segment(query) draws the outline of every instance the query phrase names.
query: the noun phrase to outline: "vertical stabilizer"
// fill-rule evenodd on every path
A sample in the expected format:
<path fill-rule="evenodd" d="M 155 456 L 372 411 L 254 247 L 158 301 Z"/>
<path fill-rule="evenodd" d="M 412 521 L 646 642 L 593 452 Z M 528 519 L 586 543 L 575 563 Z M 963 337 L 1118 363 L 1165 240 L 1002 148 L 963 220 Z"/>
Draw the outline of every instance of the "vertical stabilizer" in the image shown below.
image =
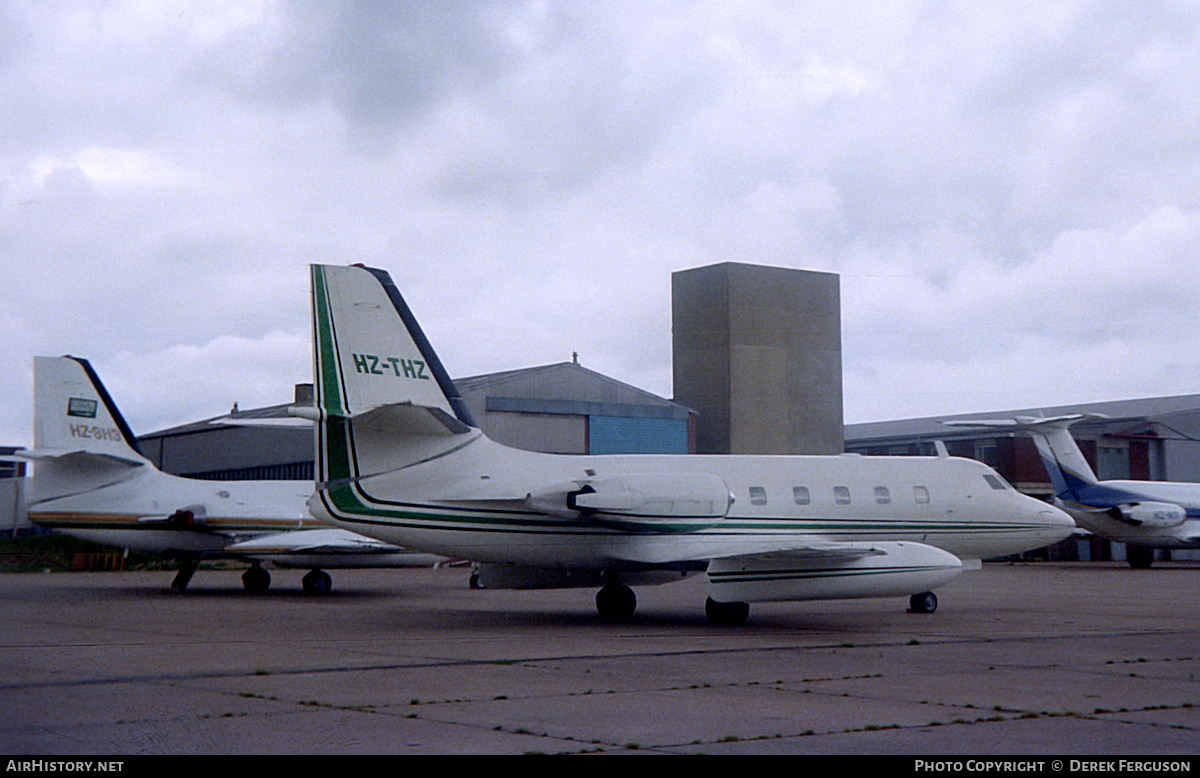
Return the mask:
<path fill-rule="evenodd" d="M 317 388 L 321 406 L 332 415 L 355 416 L 383 406 L 405 403 L 447 413 L 468 426 L 474 426 L 457 391 L 387 272 L 358 266 L 336 267 L 312 266 Z"/>
<path fill-rule="evenodd" d="M 1024 416 L 1008 419 L 958 420 L 942 422 L 948 426 L 977 427 L 1020 429 L 1029 432 L 1058 497 L 1065 500 L 1076 500 L 1080 489 L 1098 483 L 1095 474 L 1083 453 L 1069 431 L 1070 425 L 1083 419 L 1104 417 L 1095 414 L 1078 413 L 1046 418 Z"/>
<path fill-rule="evenodd" d="M 24 454 L 35 461 L 30 500 L 31 505 L 45 500 L 94 489 L 127 477 L 150 462 L 144 456 L 132 432 L 87 360 L 71 357 L 36 357 L 34 363 L 34 449 Z"/>
<path fill-rule="evenodd" d="M 87 453 L 133 462 L 142 462 L 145 458 L 131 430 L 87 360 L 69 357 L 36 357 L 34 364 L 34 390 L 35 397 L 34 420 L 35 451 L 60 454 L 73 453 Z"/>
<path fill-rule="evenodd" d="M 1099 483 L 1094 472 L 1069 430 L 1070 425 L 1089 416 L 1085 414 L 1072 414 L 1048 419 L 1041 419 L 1033 417 L 1018 417 L 1015 422 L 1031 435 L 1054 486 L 1057 496 L 1063 499 L 1077 499 L 1079 490 L 1083 487 Z"/>
<path fill-rule="evenodd" d="M 343 267 L 314 265 L 311 270 L 314 334 L 314 380 L 318 420 L 318 482 L 356 478 L 389 470 L 446 449 L 449 438 L 470 432 L 475 425 L 458 392 L 387 272 L 358 266 Z"/>

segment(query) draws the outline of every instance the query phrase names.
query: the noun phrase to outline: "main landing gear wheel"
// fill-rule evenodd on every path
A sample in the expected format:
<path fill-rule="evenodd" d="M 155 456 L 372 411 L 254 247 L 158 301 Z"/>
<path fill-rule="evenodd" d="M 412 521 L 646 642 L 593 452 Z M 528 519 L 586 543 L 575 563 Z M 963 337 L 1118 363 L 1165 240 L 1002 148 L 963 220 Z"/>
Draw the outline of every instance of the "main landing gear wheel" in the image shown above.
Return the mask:
<path fill-rule="evenodd" d="M 749 612 L 749 604 L 742 602 L 719 603 L 708 597 L 705 606 L 705 612 L 711 624 L 718 626 L 740 626 L 747 620 Z"/>
<path fill-rule="evenodd" d="M 596 595 L 596 604 L 598 612 L 603 620 L 611 622 L 622 622 L 629 621 L 632 617 L 636 608 L 636 597 L 632 589 L 622 584 L 616 583 L 609 583 L 604 585 Z"/>
<path fill-rule="evenodd" d="M 242 579 L 245 590 L 249 593 L 254 594 L 261 594 L 268 590 L 271 581 L 269 573 L 259 565 L 255 564 L 243 574 Z"/>
<path fill-rule="evenodd" d="M 1152 567 L 1154 556 L 1154 552 L 1152 548 L 1136 546 L 1127 546 L 1126 555 L 1129 566 L 1134 569 L 1148 569 Z"/>
<path fill-rule="evenodd" d="M 931 592 L 925 592 L 910 596 L 910 611 L 916 613 L 932 613 L 937 610 L 938 601 L 936 595 Z"/>
<path fill-rule="evenodd" d="M 317 595 L 322 595 L 326 594 L 331 590 L 332 584 L 331 577 L 323 571 L 314 568 L 302 578 L 302 586 L 303 590 L 306 594 Z"/>

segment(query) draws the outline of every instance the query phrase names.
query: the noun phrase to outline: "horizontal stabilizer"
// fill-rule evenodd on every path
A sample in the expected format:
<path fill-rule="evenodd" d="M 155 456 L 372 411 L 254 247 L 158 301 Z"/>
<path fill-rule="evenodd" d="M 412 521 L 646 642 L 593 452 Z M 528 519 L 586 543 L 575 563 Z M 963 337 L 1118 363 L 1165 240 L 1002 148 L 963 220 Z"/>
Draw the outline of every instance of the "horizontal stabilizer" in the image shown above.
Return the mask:
<path fill-rule="evenodd" d="M 1078 421 L 1109 418 L 1103 414 L 1089 413 L 1074 413 L 1050 417 L 1042 417 L 1022 416 L 1000 419 L 957 420 L 945 420 L 941 422 L 944 426 L 965 427 L 981 427 L 1007 429 L 1040 430 L 1065 428 Z"/>
<path fill-rule="evenodd" d="M 459 434 L 468 432 L 472 429 L 441 408 L 420 406 L 407 403 L 396 403 L 375 407 L 363 412 L 344 417 L 353 420 L 358 430 L 372 430 L 399 435 L 436 435 Z"/>
<path fill-rule="evenodd" d="M 101 453 L 80 448 L 64 449 L 35 448 L 18 450 L 10 457 L 2 457 L 6 461 L 66 461 L 80 465 L 85 465 L 89 463 L 102 464 L 118 464 L 134 467 L 147 466 L 148 461 L 132 452 L 128 455 L 121 453 Z"/>

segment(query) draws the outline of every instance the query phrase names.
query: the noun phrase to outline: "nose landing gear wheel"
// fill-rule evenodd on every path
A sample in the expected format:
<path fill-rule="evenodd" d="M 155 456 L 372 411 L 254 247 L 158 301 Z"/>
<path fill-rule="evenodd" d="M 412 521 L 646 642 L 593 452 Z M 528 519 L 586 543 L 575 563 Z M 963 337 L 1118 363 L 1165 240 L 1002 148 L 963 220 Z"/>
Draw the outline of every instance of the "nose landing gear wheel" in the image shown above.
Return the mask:
<path fill-rule="evenodd" d="M 308 594 L 319 595 L 327 594 L 331 589 L 332 584 L 331 577 L 323 571 L 319 570 L 312 570 L 302 578 L 302 587 L 304 592 Z"/>

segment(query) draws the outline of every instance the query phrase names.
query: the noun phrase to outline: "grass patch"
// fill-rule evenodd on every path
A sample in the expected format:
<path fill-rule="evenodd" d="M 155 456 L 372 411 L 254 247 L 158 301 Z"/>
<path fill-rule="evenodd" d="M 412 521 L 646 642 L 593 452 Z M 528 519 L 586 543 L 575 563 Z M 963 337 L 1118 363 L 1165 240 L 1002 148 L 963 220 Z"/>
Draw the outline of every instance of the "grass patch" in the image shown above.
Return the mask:
<path fill-rule="evenodd" d="M 15 537 L 7 536 L 0 538 L 0 572 L 65 572 L 76 569 L 77 562 L 85 556 L 90 556 L 94 559 L 116 555 L 124 556 L 124 550 L 85 541 L 64 535 L 54 534 L 23 533 Z M 134 570 L 157 569 L 173 569 L 174 565 L 159 557 L 131 552 L 123 561 L 126 569 Z"/>

